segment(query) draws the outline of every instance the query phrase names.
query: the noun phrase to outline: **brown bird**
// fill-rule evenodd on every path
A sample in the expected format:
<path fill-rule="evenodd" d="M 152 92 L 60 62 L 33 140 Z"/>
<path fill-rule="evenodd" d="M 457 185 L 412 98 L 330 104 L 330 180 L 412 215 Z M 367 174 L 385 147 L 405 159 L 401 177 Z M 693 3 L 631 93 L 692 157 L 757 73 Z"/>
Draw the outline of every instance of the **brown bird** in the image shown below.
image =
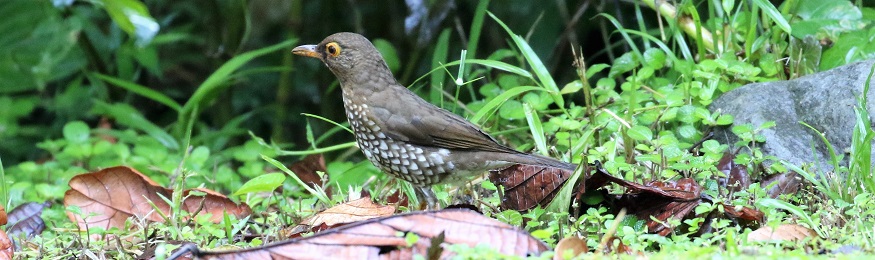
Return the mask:
<path fill-rule="evenodd" d="M 301 45 L 292 50 L 293 54 L 320 59 L 333 72 L 340 82 L 345 110 L 359 147 L 367 158 L 378 168 L 392 176 L 413 183 L 425 198 L 429 208 L 434 208 L 437 202 L 429 185 L 445 183 L 460 184 L 486 171 L 516 164 L 539 165 L 574 170 L 575 165 L 550 158 L 524 153 L 500 144 L 491 136 L 460 116 L 430 104 L 397 82 L 381 55 L 368 39 L 358 34 L 342 32 L 330 35 L 317 45 Z"/>

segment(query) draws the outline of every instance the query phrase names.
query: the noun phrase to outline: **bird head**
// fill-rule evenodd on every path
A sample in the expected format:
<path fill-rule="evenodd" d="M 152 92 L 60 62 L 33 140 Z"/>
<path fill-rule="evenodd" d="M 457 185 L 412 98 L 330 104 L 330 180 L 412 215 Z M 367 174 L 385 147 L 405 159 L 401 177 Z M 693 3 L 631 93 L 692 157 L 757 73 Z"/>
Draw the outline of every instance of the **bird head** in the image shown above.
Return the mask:
<path fill-rule="evenodd" d="M 390 73 L 388 67 L 380 54 L 371 42 L 363 36 L 355 33 L 342 32 L 330 35 L 317 45 L 304 45 L 293 48 L 292 53 L 297 55 L 320 59 L 341 81 L 341 83 L 351 80 L 370 77 L 369 74 L 384 72 L 376 70 L 383 70 Z"/>

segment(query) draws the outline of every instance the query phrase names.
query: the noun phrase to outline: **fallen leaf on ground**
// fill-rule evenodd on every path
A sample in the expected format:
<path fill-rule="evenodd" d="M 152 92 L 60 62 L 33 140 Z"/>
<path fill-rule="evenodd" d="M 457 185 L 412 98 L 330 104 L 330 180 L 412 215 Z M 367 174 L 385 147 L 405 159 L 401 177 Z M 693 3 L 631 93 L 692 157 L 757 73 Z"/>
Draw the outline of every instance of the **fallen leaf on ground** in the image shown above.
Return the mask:
<path fill-rule="evenodd" d="M 741 207 L 738 209 L 736 207 L 723 203 L 725 213 L 732 217 L 748 221 L 756 221 L 762 223 L 764 219 L 764 213 L 758 210 L 752 208 L 746 207 Z"/>
<path fill-rule="evenodd" d="M 588 252 L 587 242 L 576 236 L 571 236 L 561 239 L 557 244 L 555 249 L 555 253 L 553 257 L 554 260 L 567 259 L 572 259 L 584 253 Z"/>
<path fill-rule="evenodd" d="M 72 178 L 69 183 L 71 189 L 65 193 L 64 202 L 65 206 L 78 206 L 81 210 L 81 215 L 67 210 L 68 217 L 79 225 L 80 229 L 85 229 L 93 227 L 101 227 L 107 229 L 111 227 L 124 228 L 125 221 L 130 217 L 143 218 L 150 221 L 163 222 L 164 220 L 149 203 L 154 203 L 157 209 L 168 215 L 172 212 L 170 206 L 160 197 L 171 198 L 173 190 L 162 187 L 146 176 L 131 168 L 123 166 L 118 166 L 91 173 L 81 174 Z M 215 223 L 221 222 L 224 211 L 241 219 L 251 214 L 251 209 L 245 204 L 237 205 L 226 197 L 216 192 L 204 189 L 198 189 L 195 191 L 204 192 L 205 196 L 187 196 L 194 190 L 186 190 L 183 194 L 184 200 L 182 210 L 192 213 L 204 214 L 212 213 L 211 220 Z"/>
<path fill-rule="evenodd" d="M 719 161 L 717 165 L 717 169 L 724 173 L 727 177 L 718 179 L 718 184 L 722 187 L 726 187 L 729 191 L 733 192 L 745 189 L 751 184 L 751 178 L 746 166 L 738 164 L 734 162 L 735 154 L 728 152 L 724 152 L 724 154 Z"/>
<path fill-rule="evenodd" d="M 317 226 L 324 225 L 328 227 L 333 227 L 342 224 L 350 223 L 379 217 L 390 216 L 395 212 L 395 207 L 386 205 L 378 205 L 372 202 L 370 197 L 366 197 L 337 205 L 316 214 L 304 220 L 302 223 L 312 227 Z"/>
<path fill-rule="evenodd" d="M 533 208 L 538 205 L 547 205 L 556 195 L 562 186 L 572 175 L 573 171 L 565 169 L 543 166 L 517 164 L 506 168 L 493 171 L 490 172 L 490 179 L 493 183 L 498 184 L 504 187 L 504 195 L 502 198 L 500 206 L 505 209 L 522 210 L 527 210 Z"/>
<path fill-rule="evenodd" d="M 748 241 L 751 242 L 776 241 L 792 241 L 801 240 L 808 237 L 816 237 L 818 233 L 808 228 L 794 224 L 782 224 L 773 229 L 768 226 L 764 226 L 748 234 Z"/>
<path fill-rule="evenodd" d="M 479 244 L 488 246 L 503 254 L 522 256 L 538 255 L 549 249 L 546 244 L 513 226 L 484 216 L 470 210 L 458 209 L 448 209 L 434 212 L 416 212 L 383 217 L 350 224 L 321 232 L 309 237 L 289 240 L 264 246 L 235 251 L 215 252 L 194 252 L 195 256 L 210 259 L 371 259 L 379 258 L 394 259 L 411 259 L 416 255 L 427 255 L 433 239 L 437 239 L 442 233 L 444 241 L 441 246 L 445 248 L 448 244 L 466 244 L 473 247 Z M 451 257 L 451 251 L 441 250 L 440 259 Z M 415 239 L 409 239 L 409 235 L 414 235 Z M 189 252 L 176 252 L 175 254 L 184 254 Z M 440 251 L 432 249 L 431 252 Z"/>
<path fill-rule="evenodd" d="M 13 243 L 12 242 L 5 231 L 1 230 L 0 231 L 0 259 L 13 259 L 14 253 Z"/>
<path fill-rule="evenodd" d="M 627 208 L 629 213 L 645 221 L 649 232 L 665 236 L 671 233 L 675 227 L 665 226 L 669 219 L 682 220 L 697 206 L 701 203 L 701 197 L 702 187 L 691 178 L 684 178 L 677 181 L 655 181 L 645 184 L 641 184 L 617 178 L 599 170 L 594 175 L 594 179 L 603 179 L 617 184 L 627 189 L 626 193 L 622 194 L 615 204 L 615 208 Z"/>
<path fill-rule="evenodd" d="M 761 181 L 760 187 L 767 188 L 767 195 L 771 198 L 777 198 L 781 195 L 788 194 L 793 194 L 797 193 L 802 182 L 801 176 L 797 173 L 790 170 L 789 172 L 774 174 L 767 177 Z"/>
<path fill-rule="evenodd" d="M 305 157 L 301 160 L 292 164 L 288 168 L 293 172 L 305 183 L 313 187 L 319 187 L 323 186 L 325 180 L 322 179 L 317 172 L 327 172 L 324 157 L 320 154 L 312 154 Z M 332 194 L 328 191 L 325 191 L 329 194 Z"/>
<path fill-rule="evenodd" d="M 52 204 L 48 202 L 41 203 L 29 202 L 15 207 L 8 215 L 9 224 L 6 230 L 8 235 L 12 240 L 16 249 L 20 249 L 20 241 L 14 240 L 17 238 L 21 238 L 28 240 L 42 233 L 46 227 L 45 223 L 41 216 L 44 209 L 49 207 Z"/>

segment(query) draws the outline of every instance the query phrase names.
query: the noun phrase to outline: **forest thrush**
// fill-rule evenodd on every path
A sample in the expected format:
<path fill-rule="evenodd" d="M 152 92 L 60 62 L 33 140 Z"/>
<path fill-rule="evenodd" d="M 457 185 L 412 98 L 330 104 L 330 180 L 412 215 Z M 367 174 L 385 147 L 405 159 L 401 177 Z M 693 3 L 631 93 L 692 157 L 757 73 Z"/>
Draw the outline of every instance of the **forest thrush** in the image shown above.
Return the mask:
<path fill-rule="evenodd" d="M 367 158 L 378 168 L 394 177 L 410 182 L 418 188 L 427 201 L 429 209 L 436 206 L 436 200 L 429 186 L 441 183 L 463 183 L 471 177 L 487 171 L 515 164 L 540 165 L 573 170 L 575 165 L 550 158 L 524 153 L 502 145 L 475 125 L 455 114 L 427 102 L 397 82 L 381 55 L 368 39 L 358 34 L 342 32 L 330 35 L 317 45 L 302 45 L 291 50 L 294 54 L 319 59 L 333 72 L 340 82 L 345 110 L 359 147 Z"/>

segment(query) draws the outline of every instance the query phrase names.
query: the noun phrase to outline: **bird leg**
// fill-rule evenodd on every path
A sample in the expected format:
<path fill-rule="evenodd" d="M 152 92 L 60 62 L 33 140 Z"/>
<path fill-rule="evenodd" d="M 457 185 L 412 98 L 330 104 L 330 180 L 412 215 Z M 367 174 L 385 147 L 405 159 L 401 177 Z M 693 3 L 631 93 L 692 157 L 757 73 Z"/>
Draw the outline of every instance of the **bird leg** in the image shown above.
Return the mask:
<path fill-rule="evenodd" d="M 421 207 L 421 203 L 424 201 L 426 204 L 425 210 L 439 210 L 440 205 L 433 191 L 430 186 L 419 186 L 414 188 L 417 195 L 420 199 L 420 209 Z"/>

